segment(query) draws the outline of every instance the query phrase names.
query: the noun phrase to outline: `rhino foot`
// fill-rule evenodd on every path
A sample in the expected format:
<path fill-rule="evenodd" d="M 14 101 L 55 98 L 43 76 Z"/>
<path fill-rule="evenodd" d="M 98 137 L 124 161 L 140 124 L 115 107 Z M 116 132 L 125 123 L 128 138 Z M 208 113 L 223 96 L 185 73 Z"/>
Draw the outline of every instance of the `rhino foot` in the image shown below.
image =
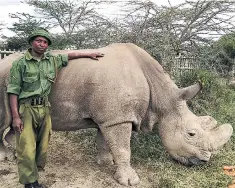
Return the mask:
<path fill-rule="evenodd" d="M 97 155 L 96 160 L 98 164 L 103 166 L 104 165 L 113 165 L 114 163 L 112 155 L 110 153 L 106 155 L 102 154 L 101 155 Z"/>
<path fill-rule="evenodd" d="M 0 162 L 5 160 L 6 156 L 5 158 L 5 153 L 1 153 L 0 151 Z"/>
<path fill-rule="evenodd" d="M 132 185 L 130 186 L 137 185 L 140 181 L 140 180 L 137 174 L 134 169 L 133 170 L 130 166 L 128 167 L 118 167 L 114 175 L 114 179 L 120 184 L 125 186 Z"/>
<path fill-rule="evenodd" d="M 6 157 L 6 150 L 3 144 L 0 143 L 0 161 L 4 161 Z"/>
<path fill-rule="evenodd" d="M 7 160 L 12 162 L 15 161 L 16 157 L 16 154 L 15 149 L 14 149 L 10 147 L 5 147 L 5 146 L 0 144 L 0 161 L 2 161 Z"/>

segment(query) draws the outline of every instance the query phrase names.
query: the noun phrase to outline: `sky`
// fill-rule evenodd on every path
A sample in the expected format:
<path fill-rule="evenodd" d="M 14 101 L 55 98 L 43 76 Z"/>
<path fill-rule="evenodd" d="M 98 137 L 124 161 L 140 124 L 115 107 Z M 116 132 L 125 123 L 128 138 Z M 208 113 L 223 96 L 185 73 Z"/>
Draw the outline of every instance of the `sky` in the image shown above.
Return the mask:
<path fill-rule="evenodd" d="M 32 8 L 28 5 L 20 2 L 23 0 L 0 0 L 0 23 L 4 23 L 5 24 L 9 27 L 14 21 L 15 20 L 9 17 L 9 13 L 14 13 L 18 12 L 31 13 L 32 15 L 33 11 Z M 168 0 L 153 0 L 151 1 L 158 5 L 168 5 Z M 185 2 L 185 0 L 170 0 L 172 5 L 176 5 Z M 11 31 L 10 31 L 6 29 L 3 29 L 2 32 L 5 35 L 9 37 L 14 35 L 13 34 Z"/>

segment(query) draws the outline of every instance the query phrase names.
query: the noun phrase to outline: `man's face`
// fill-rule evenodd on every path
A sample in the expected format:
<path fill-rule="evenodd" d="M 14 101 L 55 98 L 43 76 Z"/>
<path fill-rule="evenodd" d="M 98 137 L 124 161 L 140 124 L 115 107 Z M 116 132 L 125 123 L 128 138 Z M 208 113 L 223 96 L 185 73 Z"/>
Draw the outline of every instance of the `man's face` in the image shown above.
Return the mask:
<path fill-rule="evenodd" d="M 32 42 L 32 47 L 34 51 L 38 54 L 42 54 L 47 50 L 48 46 L 48 40 L 45 38 L 41 36 L 39 36 L 35 38 Z"/>

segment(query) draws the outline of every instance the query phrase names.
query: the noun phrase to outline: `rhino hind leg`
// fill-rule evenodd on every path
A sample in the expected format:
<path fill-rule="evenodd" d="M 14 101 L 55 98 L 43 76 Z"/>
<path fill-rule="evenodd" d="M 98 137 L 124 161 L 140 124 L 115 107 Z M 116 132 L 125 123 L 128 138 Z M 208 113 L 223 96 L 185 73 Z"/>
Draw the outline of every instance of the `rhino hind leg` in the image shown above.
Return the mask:
<path fill-rule="evenodd" d="M 104 139 L 104 138 L 100 130 L 98 129 L 96 137 L 96 141 L 98 153 L 96 159 L 98 164 L 101 165 L 108 165 L 113 164 L 113 158 L 110 150 L 109 147 Z"/>
<path fill-rule="evenodd" d="M 134 169 L 131 167 L 130 162 L 131 151 L 130 148 L 130 143 L 132 128 L 132 123 L 130 122 L 131 123 L 126 123 L 118 124 L 107 126 L 100 126 L 100 129 L 105 140 L 106 140 L 109 147 L 113 156 L 115 165 L 117 167 L 116 171 L 114 175 L 114 179 L 120 184 L 125 186 L 138 184 L 140 181 L 138 176 Z"/>
<path fill-rule="evenodd" d="M 3 133 L 0 133 L 1 134 L 0 137 L 1 141 L 0 139 L 0 161 L 4 161 L 6 157 L 6 151 L 5 147 L 3 143 Z"/>
<path fill-rule="evenodd" d="M 4 131 L 1 131 L 0 134 L 0 161 L 4 161 L 6 157 L 7 151 L 5 146 L 3 142 L 3 135 Z"/>
<path fill-rule="evenodd" d="M 13 128 L 10 128 L 10 129 L 5 136 L 5 139 L 9 147 L 15 148 L 15 132 Z"/>
<path fill-rule="evenodd" d="M 16 144 L 15 136 L 16 138 L 15 132 L 13 128 L 11 128 L 7 133 L 5 137 L 6 142 L 8 145 L 7 160 L 12 161 L 14 161 L 16 158 L 16 152 L 15 147 L 16 149 L 15 142 Z"/>

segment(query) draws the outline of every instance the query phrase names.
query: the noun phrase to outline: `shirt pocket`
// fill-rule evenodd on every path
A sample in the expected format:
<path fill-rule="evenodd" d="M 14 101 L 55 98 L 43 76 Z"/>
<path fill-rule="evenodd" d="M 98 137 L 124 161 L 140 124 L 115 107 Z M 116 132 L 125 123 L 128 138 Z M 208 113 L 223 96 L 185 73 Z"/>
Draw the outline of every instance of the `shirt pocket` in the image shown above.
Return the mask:
<path fill-rule="evenodd" d="M 25 91 L 32 92 L 40 88 L 40 82 L 38 76 L 39 75 L 29 75 L 31 76 L 27 76 L 23 77 L 23 90 Z"/>
<path fill-rule="evenodd" d="M 55 78 L 56 76 L 55 72 L 49 72 L 46 74 L 46 78 L 50 83 L 54 83 L 55 82 Z"/>

